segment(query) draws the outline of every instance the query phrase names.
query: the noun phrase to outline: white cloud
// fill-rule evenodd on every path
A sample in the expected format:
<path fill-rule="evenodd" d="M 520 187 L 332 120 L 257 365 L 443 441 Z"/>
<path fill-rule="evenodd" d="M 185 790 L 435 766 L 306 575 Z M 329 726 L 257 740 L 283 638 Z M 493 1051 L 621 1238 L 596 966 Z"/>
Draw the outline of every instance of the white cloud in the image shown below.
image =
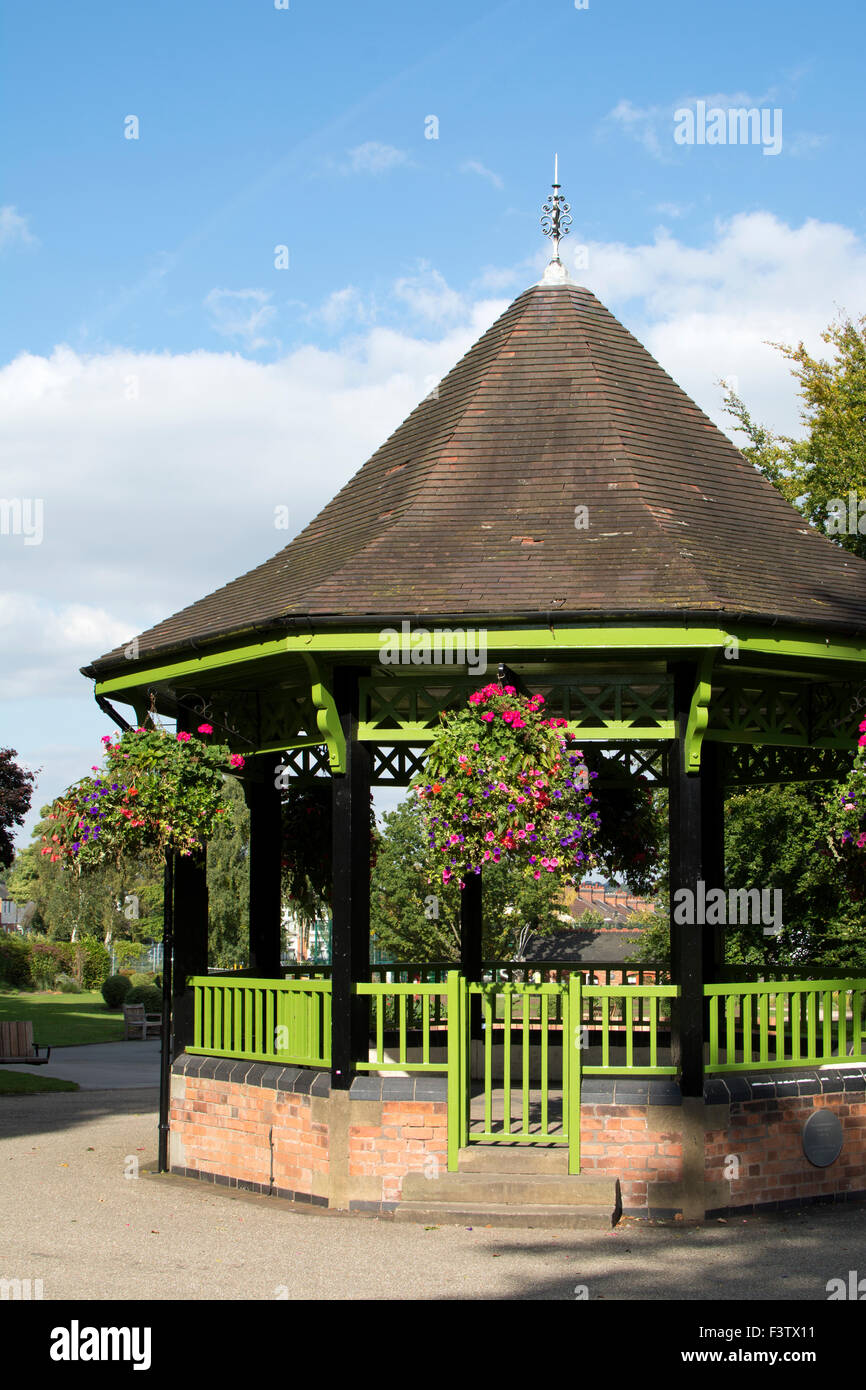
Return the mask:
<path fill-rule="evenodd" d="M 30 230 L 28 218 L 18 213 L 14 205 L 5 205 L 0 208 L 0 250 L 4 250 L 17 244 L 22 245 L 34 244 L 37 240 Z"/>
<path fill-rule="evenodd" d="M 203 303 L 209 314 L 212 328 L 222 336 L 237 338 L 247 350 L 254 351 L 274 344 L 275 340 L 262 335 L 262 330 L 275 317 L 276 309 L 270 302 L 270 293 L 260 289 L 232 290 L 214 288 L 205 297 Z"/>
<path fill-rule="evenodd" d="M 348 286 L 331 293 L 322 305 L 308 313 L 305 317 L 307 322 L 320 323 L 332 331 L 341 329 L 350 323 L 359 324 L 367 324 L 372 322 L 376 315 L 375 307 L 370 297 L 365 297 L 356 286 Z"/>
<path fill-rule="evenodd" d="M 350 162 L 343 172 L 379 174 L 386 172 L 393 168 L 410 162 L 406 153 L 390 145 L 375 141 L 368 141 L 348 151 Z"/>
<path fill-rule="evenodd" d="M 417 318 L 435 324 L 441 324 L 467 318 L 469 313 L 469 304 L 463 295 L 449 287 L 443 276 L 429 265 L 422 263 L 417 274 L 398 279 L 393 288 L 393 295 Z"/>
<path fill-rule="evenodd" d="M 795 228 L 767 212 L 754 212 L 718 222 L 711 240 L 702 247 L 690 246 L 661 230 L 652 244 L 633 247 L 614 243 L 589 245 L 588 269 L 572 272 L 621 317 L 675 379 L 724 428 L 731 429 L 730 420 L 720 412 L 721 391 L 714 384 L 720 377 L 737 376 L 740 394 L 754 407 L 753 415 L 779 431 L 797 433 L 800 403 L 787 361 L 767 343 L 803 341 L 816 355 L 827 352 L 819 334 L 841 310 L 855 317 L 866 311 L 866 245 L 846 226 L 809 219 Z M 567 262 L 570 247 L 562 248 Z"/>
<path fill-rule="evenodd" d="M 43 544 L 25 547 L 21 536 L 0 538 L 0 561 L 14 545 L 14 569 L 0 613 L 3 691 L 29 695 L 88 691 L 76 668 L 276 553 L 320 509 L 504 309 L 508 300 L 489 293 L 512 279 L 507 298 L 539 278 L 535 267 L 489 268 L 481 278 L 489 289 L 460 294 L 432 266 L 400 280 L 382 300 L 382 318 L 371 320 L 373 300 L 353 285 L 333 292 L 321 310 L 354 331 L 331 349 L 304 345 L 266 364 L 234 352 L 140 353 L 119 349 L 85 356 L 61 345 L 49 357 L 23 353 L 0 370 L 0 444 L 5 460 L 3 495 L 44 499 Z M 755 418 L 778 430 L 797 431 L 799 400 L 787 363 L 765 341 L 805 341 L 812 351 L 826 352 L 819 333 L 841 307 L 856 315 L 866 309 L 866 246 L 845 226 L 808 220 L 795 228 L 768 213 L 748 213 L 719 224 L 705 244 L 690 244 L 661 231 L 648 245 L 589 244 L 589 270 L 573 272 L 620 317 L 688 393 L 725 429 L 718 378 L 734 376 Z M 289 507 L 289 532 L 274 527 L 276 506 Z"/>
<path fill-rule="evenodd" d="M 83 683 L 78 671 L 80 666 L 91 660 L 96 649 L 108 650 L 134 635 L 129 626 L 110 615 L 104 607 L 63 602 L 60 593 L 51 600 L 23 592 L 5 592 L 0 597 L 0 648 L 6 655 L 0 667 L 0 699 L 26 698 L 50 688 L 54 695 L 80 693 Z"/>
<path fill-rule="evenodd" d="M 466 160 L 460 166 L 460 171 L 467 173 L 474 173 L 492 183 L 495 188 L 504 189 L 504 183 L 501 177 L 489 169 L 480 162 L 475 160 Z"/>
<path fill-rule="evenodd" d="M 613 127 L 642 146 L 651 157 L 662 163 L 670 163 L 687 157 L 684 151 L 690 147 L 675 143 L 674 132 L 677 124 L 676 113 L 685 110 L 695 111 L 698 100 L 705 103 L 707 112 L 716 107 L 727 112 L 743 108 L 773 111 L 781 109 L 788 129 L 788 112 L 781 100 L 779 90 L 769 88 L 758 96 L 744 92 L 697 94 L 662 103 L 639 107 L 626 98 L 621 99 L 604 117 L 597 128 L 597 134 L 604 137 Z M 825 137 L 800 131 L 792 137 L 786 135 L 777 152 L 796 156 L 810 153 L 825 143 Z M 766 143 L 770 144 L 771 129 L 765 132 Z M 718 146 L 705 146 L 706 151 L 715 151 Z M 778 135 L 781 142 L 781 119 L 778 125 Z M 772 131 L 776 129 L 774 120 Z"/>

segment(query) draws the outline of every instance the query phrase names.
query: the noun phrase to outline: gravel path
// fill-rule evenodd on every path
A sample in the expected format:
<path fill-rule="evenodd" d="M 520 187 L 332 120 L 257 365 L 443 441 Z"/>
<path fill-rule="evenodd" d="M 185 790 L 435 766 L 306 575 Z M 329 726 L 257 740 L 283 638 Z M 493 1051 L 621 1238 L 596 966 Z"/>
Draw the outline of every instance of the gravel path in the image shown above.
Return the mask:
<path fill-rule="evenodd" d="M 157 1093 L 133 1090 L 0 1098 L 0 1278 L 42 1278 L 45 1299 L 334 1299 L 347 1300 L 441 1299 L 574 1300 L 584 1285 L 589 1300 L 826 1300 L 826 1280 L 866 1268 L 866 1206 L 827 1207 L 782 1217 L 736 1218 L 699 1228 L 626 1222 L 610 1233 L 411 1226 L 358 1216 L 298 1212 L 280 1201 L 219 1190 L 191 1180 L 155 1175 Z"/>

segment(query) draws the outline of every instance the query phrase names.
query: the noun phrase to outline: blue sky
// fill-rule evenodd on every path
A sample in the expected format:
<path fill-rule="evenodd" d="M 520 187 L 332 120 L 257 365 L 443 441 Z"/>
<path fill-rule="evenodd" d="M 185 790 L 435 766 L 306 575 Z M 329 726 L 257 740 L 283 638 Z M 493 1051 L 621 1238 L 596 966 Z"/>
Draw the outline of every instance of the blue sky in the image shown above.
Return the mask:
<path fill-rule="evenodd" d="M 564 259 L 586 248 L 577 277 L 589 285 L 721 425 L 722 376 L 776 429 L 797 429 L 796 388 L 767 340 L 820 342 L 819 331 L 840 311 L 866 313 L 863 68 L 866 9 L 856 0 L 733 2 L 712 7 L 616 0 L 511 0 L 508 4 L 422 3 L 238 0 L 143 5 L 7 6 L 3 20 L 0 383 L 4 497 L 44 498 L 45 526 L 41 545 L 0 535 L 0 740 L 41 772 L 37 806 L 88 769 L 105 723 L 77 666 L 272 554 L 288 539 L 272 527 L 274 506 L 289 505 L 292 533 L 301 528 L 516 295 L 539 277 L 548 251 L 537 224 L 556 149 L 574 220 Z M 782 149 L 774 156 L 757 145 L 676 145 L 673 112 L 697 104 L 781 111 Z M 288 269 L 275 268 L 275 247 L 288 248 Z M 125 139 L 129 116 L 138 118 L 138 139 Z"/>

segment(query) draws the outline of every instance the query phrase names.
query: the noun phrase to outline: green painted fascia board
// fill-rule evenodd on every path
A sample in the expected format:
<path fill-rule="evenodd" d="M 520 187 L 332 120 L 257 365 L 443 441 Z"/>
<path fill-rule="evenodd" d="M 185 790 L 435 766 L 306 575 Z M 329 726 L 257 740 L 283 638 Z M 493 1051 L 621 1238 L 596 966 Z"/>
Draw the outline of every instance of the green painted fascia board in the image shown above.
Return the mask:
<path fill-rule="evenodd" d="M 608 651 L 670 651 L 724 649 L 736 638 L 740 650 L 781 657 L 866 663 L 866 647 L 851 639 L 808 640 L 788 637 L 775 637 L 751 628 L 732 633 L 716 627 L 610 627 L 538 629 L 465 628 L 463 633 L 484 633 L 488 648 L 500 652 L 562 653 L 585 650 Z M 221 652 L 137 669 L 96 683 L 96 693 L 106 695 L 146 685 L 202 675 L 276 656 L 374 656 L 381 648 L 379 632 L 354 632 L 293 633 L 277 640 L 255 643 Z M 461 646 L 460 629 L 450 629 L 450 640 L 443 637 L 443 650 Z M 411 669 L 426 676 L 443 667 L 434 665 Z M 383 672 L 396 669 L 383 665 Z"/>

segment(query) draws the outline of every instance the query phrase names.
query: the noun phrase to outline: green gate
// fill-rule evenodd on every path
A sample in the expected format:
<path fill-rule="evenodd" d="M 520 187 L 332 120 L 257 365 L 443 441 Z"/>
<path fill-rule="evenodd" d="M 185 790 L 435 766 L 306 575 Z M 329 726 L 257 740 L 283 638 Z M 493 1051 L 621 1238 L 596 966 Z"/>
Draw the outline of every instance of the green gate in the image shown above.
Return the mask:
<path fill-rule="evenodd" d="M 575 971 L 565 983 L 470 983 L 460 979 L 460 1015 L 459 1084 L 454 1087 L 454 1101 L 460 1105 L 459 1117 L 449 1113 L 449 1130 L 456 1121 L 462 1147 L 472 1143 L 567 1144 L 569 1173 L 579 1173 L 581 1060 L 583 1040 L 581 975 Z M 473 1052 L 470 1021 L 474 999 L 479 1000 L 481 1017 L 480 1063 L 483 1115 L 480 1129 L 471 1127 Z"/>

